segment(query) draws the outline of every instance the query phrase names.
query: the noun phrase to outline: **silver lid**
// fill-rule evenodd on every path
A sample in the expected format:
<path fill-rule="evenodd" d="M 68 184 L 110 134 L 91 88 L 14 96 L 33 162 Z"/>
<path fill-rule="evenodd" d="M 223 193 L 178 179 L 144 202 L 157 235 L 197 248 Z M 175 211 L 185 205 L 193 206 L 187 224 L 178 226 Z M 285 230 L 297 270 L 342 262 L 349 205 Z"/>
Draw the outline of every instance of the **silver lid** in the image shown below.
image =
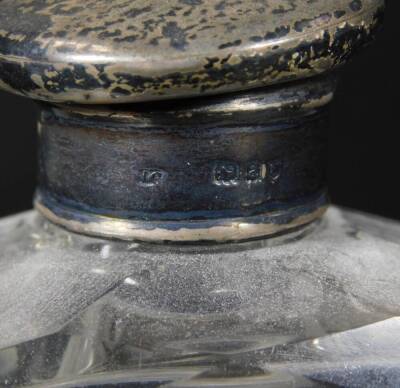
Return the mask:
<path fill-rule="evenodd" d="M 347 61 L 355 49 L 369 41 L 379 23 L 384 0 L 238 0 L 234 1 L 196 0 L 112 0 L 3 0 L 0 4 L 0 87 L 32 98 L 55 102 L 94 103 L 123 103 L 219 93 L 253 88 L 314 75 L 328 71 Z"/>

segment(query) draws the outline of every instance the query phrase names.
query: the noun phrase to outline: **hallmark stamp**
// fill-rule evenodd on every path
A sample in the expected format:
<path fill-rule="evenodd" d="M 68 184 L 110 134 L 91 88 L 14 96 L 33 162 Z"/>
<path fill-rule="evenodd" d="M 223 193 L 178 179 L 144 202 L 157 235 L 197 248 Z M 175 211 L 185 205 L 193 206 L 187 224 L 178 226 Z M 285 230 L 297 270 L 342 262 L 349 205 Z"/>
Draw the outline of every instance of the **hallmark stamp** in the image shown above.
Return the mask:
<path fill-rule="evenodd" d="M 230 187 L 239 185 L 240 179 L 240 167 L 238 163 L 232 162 L 217 162 L 213 169 L 213 181 L 215 185 L 221 186 L 225 186 Z"/>
<path fill-rule="evenodd" d="M 251 162 L 251 163 L 247 165 L 246 170 L 245 178 L 248 183 L 257 183 L 261 182 L 266 179 L 267 173 L 267 168 L 265 164 L 263 163 L 255 162 Z"/>
<path fill-rule="evenodd" d="M 255 161 L 243 164 L 242 165 L 236 162 L 226 161 L 218 161 L 213 168 L 213 183 L 218 186 L 232 187 L 237 186 L 241 183 L 254 184 L 263 182 L 267 177 L 267 168 L 266 164 Z"/>
<path fill-rule="evenodd" d="M 147 187 L 151 187 L 158 186 L 166 180 L 168 173 L 160 169 L 144 169 L 139 172 L 139 184 L 142 186 Z"/>

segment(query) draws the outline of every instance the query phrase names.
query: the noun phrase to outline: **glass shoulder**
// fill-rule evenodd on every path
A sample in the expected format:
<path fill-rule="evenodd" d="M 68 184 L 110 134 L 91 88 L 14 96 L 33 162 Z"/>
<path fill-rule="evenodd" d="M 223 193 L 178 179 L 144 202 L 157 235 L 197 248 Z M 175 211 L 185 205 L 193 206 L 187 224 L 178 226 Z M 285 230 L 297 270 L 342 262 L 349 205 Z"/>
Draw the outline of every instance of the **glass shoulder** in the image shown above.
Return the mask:
<path fill-rule="evenodd" d="M 97 386 L 106 382 L 160 386 L 168 382 L 170 386 L 191 387 L 224 383 L 224 387 L 243 386 L 279 386 L 312 387 L 327 383 L 343 386 L 369 386 L 366 381 L 383 378 L 398 384 L 400 380 L 398 367 L 400 328 L 398 301 L 400 297 L 400 223 L 332 207 L 320 223 L 289 235 L 262 241 L 216 246 L 165 246 L 103 240 L 70 233 L 47 222 L 34 212 L 28 212 L 0 221 L 0 385 L 16 387 L 35 383 L 39 386 Z"/>

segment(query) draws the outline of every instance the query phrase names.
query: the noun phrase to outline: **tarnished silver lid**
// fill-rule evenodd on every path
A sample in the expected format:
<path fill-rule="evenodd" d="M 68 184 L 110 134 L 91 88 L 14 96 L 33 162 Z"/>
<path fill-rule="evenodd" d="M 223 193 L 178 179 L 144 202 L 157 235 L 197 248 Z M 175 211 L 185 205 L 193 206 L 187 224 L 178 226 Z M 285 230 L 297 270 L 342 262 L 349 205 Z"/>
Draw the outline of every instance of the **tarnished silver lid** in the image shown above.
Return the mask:
<path fill-rule="evenodd" d="M 369 41 L 378 24 L 384 0 L 168 0 L 1 0 L 0 5 L 0 87 L 32 98 L 55 102 L 94 103 L 122 103 L 211 94 L 248 89 L 319 74 L 330 70 L 345 62 L 357 48 Z"/>

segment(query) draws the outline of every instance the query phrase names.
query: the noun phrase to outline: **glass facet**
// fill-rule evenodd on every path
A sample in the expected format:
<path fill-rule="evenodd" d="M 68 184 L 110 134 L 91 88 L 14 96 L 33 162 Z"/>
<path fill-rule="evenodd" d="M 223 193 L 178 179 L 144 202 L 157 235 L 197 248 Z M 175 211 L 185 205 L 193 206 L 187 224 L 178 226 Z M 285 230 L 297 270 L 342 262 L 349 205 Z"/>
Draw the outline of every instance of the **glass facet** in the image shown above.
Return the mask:
<path fill-rule="evenodd" d="M 71 233 L 51 224 L 33 211 L 3 219 L 0 226 L 0 386 L 75 387 L 273 387 L 367 387 L 400 386 L 400 224 L 372 216 L 332 207 L 321 221 L 287 235 L 239 244 L 207 245 L 161 245 L 104 240 Z"/>

